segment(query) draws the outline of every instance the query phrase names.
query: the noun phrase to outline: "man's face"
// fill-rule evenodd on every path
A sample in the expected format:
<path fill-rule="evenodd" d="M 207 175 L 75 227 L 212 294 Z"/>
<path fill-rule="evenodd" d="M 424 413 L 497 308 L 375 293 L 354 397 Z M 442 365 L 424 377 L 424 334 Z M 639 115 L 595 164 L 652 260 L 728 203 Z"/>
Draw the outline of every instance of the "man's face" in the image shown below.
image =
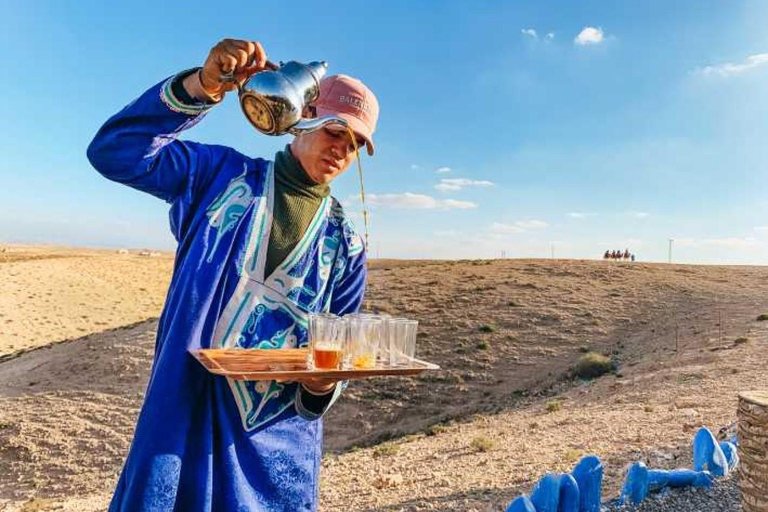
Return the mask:
<path fill-rule="evenodd" d="M 341 125 L 330 125 L 310 133 L 297 136 L 291 144 L 291 149 L 294 157 L 298 159 L 304 169 L 312 180 L 319 184 L 327 184 L 346 170 L 355 158 L 355 149 L 349 131 Z M 356 134 L 358 148 L 364 147 L 365 143 L 364 139 Z"/>

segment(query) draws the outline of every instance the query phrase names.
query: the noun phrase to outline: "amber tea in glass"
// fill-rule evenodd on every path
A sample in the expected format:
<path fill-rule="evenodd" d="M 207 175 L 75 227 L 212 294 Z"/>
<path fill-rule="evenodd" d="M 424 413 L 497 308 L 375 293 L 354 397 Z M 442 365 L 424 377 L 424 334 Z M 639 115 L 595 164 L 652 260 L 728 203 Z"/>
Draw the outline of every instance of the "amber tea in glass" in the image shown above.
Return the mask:
<path fill-rule="evenodd" d="M 311 315 L 309 320 L 310 362 L 310 367 L 318 369 L 341 369 L 346 341 L 346 321 L 333 315 L 324 314 Z"/>

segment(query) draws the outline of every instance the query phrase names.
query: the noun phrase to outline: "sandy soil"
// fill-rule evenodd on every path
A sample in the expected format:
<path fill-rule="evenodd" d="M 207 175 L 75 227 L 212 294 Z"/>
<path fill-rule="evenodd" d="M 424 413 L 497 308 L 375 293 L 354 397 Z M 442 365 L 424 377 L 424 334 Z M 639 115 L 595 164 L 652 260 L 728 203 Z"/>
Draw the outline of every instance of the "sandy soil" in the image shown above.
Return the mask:
<path fill-rule="evenodd" d="M 74 338 L 158 316 L 162 308 L 173 264 L 173 254 L 158 253 L 152 257 L 140 256 L 140 250 L 130 251 L 126 254 L 103 250 L 75 250 L 57 247 L 3 246 L 0 250 L 0 357 L 6 355 L 55 342 Z"/>
<path fill-rule="evenodd" d="M 546 471 L 568 470 L 583 453 L 598 453 L 607 465 L 607 493 L 616 494 L 627 461 L 642 459 L 655 466 L 671 467 L 690 463 L 690 442 L 695 428 L 705 424 L 715 429 L 735 421 L 736 392 L 768 383 L 768 322 L 756 322 L 757 315 L 768 312 L 768 268 L 624 264 L 598 262 L 505 260 L 501 261 L 427 262 L 373 262 L 366 308 L 420 319 L 419 356 L 442 365 L 443 370 L 414 379 L 387 378 L 354 383 L 328 416 L 322 487 L 322 510 L 435 510 L 468 511 L 501 510 L 516 494 L 526 491 Z M 0 483 L 0 510 L 104 510 L 128 446 L 151 362 L 156 321 L 143 319 L 158 315 L 152 303 L 162 304 L 171 262 L 112 253 L 73 255 L 65 251 L 52 259 L 0 262 L 0 273 L 34 285 L 36 272 L 51 275 L 51 267 L 81 268 L 82 284 L 75 275 L 59 280 L 67 288 L 88 290 L 91 282 L 102 287 L 99 304 L 111 299 L 121 306 L 143 296 L 146 306 L 132 308 L 122 327 L 106 330 L 94 321 L 78 320 L 91 334 L 51 346 L 44 343 L 73 337 L 71 323 L 39 323 L 47 309 L 37 306 L 26 289 L 3 289 L 0 319 L 41 324 L 39 334 L 23 344 L 45 347 L 7 356 L 0 364 Z M 587 383 L 570 378 L 568 372 L 586 349 L 609 353 L 619 364 L 618 372 Z M 106 320 L 78 304 L 78 316 Z M 1 325 L 0 340 L 12 339 Z M 76 303 L 94 306 L 85 295 Z M 49 285 L 54 296 L 64 292 Z"/>

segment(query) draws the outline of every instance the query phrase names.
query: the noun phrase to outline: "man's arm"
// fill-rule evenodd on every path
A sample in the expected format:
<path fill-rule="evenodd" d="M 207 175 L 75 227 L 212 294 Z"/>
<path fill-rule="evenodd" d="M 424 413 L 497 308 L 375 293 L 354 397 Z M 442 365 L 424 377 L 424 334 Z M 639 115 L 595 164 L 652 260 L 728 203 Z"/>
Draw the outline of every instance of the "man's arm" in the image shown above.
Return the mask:
<path fill-rule="evenodd" d="M 203 145 L 178 141 L 177 137 L 182 131 L 191 127 L 201 120 L 212 105 L 183 103 L 173 92 L 173 82 L 181 78 L 177 75 L 153 87 L 108 120 L 97 133 L 87 150 L 87 156 L 96 170 L 108 179 L 122 183 L 170 202 L 184 192 L 190 180 L 210 165 L 211 154 Z"/>
<path fill-rule="evenodd" d="M 243 80 L 267 66 L 266 54 L 259 43 L 226 39 L 211 50 L 202 69 L 183 73 L 156 85 L 107 121 L 90 144 L 87 153 L 92 165 L 105 177 L 157 196 L 169 202 L 189 188 L 189 181 L 194 179 L 212 164 L 212 156 L 205 146 L 177 141 L 179 133 L 195 125 L 213 105 L 220 101 L 229 90 L 236 88 L 236 84 L 220 81 L 220 75 L 234 71 L 236 80 Z M 188 98 L 179 98 L 181 90 L 187 94 Z"/>

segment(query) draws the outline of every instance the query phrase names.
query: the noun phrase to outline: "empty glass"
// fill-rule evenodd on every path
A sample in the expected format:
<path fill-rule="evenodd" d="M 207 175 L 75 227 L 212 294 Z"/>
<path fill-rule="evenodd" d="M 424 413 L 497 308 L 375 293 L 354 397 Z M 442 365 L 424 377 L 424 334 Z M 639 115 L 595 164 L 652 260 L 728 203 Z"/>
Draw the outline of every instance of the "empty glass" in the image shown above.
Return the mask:
<path fill-rule="evenodd" d="M 372 368 L 376 366 L 378 350 L 382 336 L 382 319 L 374 315 L 361 314 L 363 315 L 352 315 L 348 316 L 349 333 L 348 342 L 348 355 L 345 359 L 345 366 L 356 369 Z"/>
<path fill-rule="evenodd" d="M 311 314 L 309 318 L 310 367 L 318 369 L 341 369 L 347 338 L 346 320 L 333 315 L 322 313 L 320 314 Z"/>
<path fill-rule="evenodd" d="M 391 366 L 406 366 L 412 363 L 415 355 L 415 349 L 418 321 L 401 318 L 392 318 L 388 320 L 388 330 L 389 362 Z"/>

